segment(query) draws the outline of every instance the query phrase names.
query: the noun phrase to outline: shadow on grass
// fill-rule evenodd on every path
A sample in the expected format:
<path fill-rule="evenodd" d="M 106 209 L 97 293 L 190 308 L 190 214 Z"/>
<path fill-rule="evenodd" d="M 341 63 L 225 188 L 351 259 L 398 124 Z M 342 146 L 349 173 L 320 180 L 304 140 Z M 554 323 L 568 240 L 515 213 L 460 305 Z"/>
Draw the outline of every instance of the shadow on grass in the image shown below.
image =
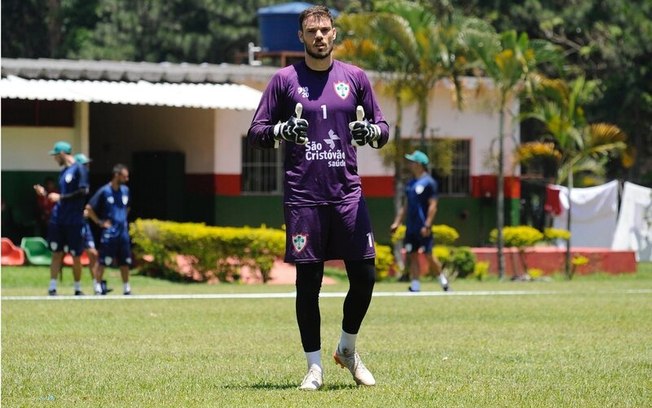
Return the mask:
<path fill-rule="evenodd" d="M 266 383 L 242 384 L 225 384 L 217 387 L 220 388 L 230 390 L 265 390 L 269 391 L 284 390 L 298 390 L 298 383 Z M 354 384 L 345 384 L 341 383 L 339 384 L 325 384 L 318 392 L 331 391 L 335 391 L 355 389 L 359 387 Z"/>

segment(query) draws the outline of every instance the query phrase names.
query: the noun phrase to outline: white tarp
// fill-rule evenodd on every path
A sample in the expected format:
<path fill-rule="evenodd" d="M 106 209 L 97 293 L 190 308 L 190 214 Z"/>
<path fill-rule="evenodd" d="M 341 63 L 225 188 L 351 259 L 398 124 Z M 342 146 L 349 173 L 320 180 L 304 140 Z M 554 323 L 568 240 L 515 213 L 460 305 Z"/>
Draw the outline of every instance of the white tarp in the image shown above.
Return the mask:
<path fill-rule="evenodd" d="M 636 257 L 637 261 L 652 261 L 652 189 L 634 184 L 629 182 L 625 182 L 618 221 L 611 248 L 615 250 L 632 250 L 636 252 Z"/>
<path fill-rule="evenodd" d="M 91 102 L 132 105 L 147 105 L 215 109 L 252 110 L 256 109 L 260 100 L 262 92 L 244 85 L 232 84 L 220 84 L 160 83 L 153 83 L 145 81 L 131 82 L 52 80 L 44 80 L 26 79 L 11 75 L 0 80 L 0 97 L 7 98 L 38 100 L 62 100 L 80 102 Z"/>
<path fill-rule="evenodd" d="M 585 188 L 573 188 L 571 192 L 572 207 L 571 212 L 571 242 L 573 247 L 590 247 L 611 248 L 616 227 L 618 206 L 618 181 L 613 181 L 600 186 Z M 560 202 L 562 209 L 561 214 L 553 219 L 553 228 L 567 229 L 567 214 L 569 206 L 568 193 L 568 188 L 563 186 L 554 186 L 560 189 Z"/>

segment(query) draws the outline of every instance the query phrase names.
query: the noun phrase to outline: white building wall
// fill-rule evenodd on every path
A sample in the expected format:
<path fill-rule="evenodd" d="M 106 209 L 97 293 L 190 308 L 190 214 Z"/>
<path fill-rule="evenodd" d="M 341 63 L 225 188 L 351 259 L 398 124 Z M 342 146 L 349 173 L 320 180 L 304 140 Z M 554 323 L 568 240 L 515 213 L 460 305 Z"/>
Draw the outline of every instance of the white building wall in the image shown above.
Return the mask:
<path fill-rule="evenodd" d="M 53 158 L 48 155 L 57 141 L 67 141 L 72 145 L 73 153 L 80 153 L 89 154 L 89 132 L 88 103 L 75 103 L 75 127 L 39 127 L 3 126 L 1 130 L 2 145 L 1 160 L 1 167 L 3 171 L 58 171 L 60 168 Z"/>
<path fill-rule="evenodd" d="M 487 89 L 492 85 L 488 81 L 478 89 L 478 80 L 467 80 L 464 95 L 464 106 L 462 110 L 458 109 L 453 90 L 444 80 L 440 82 L 431 96 L 428 113 L 428 124 L 425 137 L 439 137 L 465 139 L 471 139 L 471 175 L 495 174 L 496 170 L 489 157 L 491 153 L 498 155 L 499 118 L 497 96 Z M 509 175 L 513 174 L 512 153 L 517 142 L 520 138 L 518 126 L 512 126 L 514 116 L 518 114 L 518 103 L 512 103 L 505 124 L 505 174 Z M 392 175 L 392 169 L 384 168 L 380 155 L 372 149 L 360 149 L 359 154 L 359 173 L 364 176 L 372 176 Z M 404 106 L 401 137 L 419 139 L 419 125 L 416 104 Z M 383 94 L 377 85 L 376 94 L 380 106 L 390 126 L 390 141 L 393 137 L 397 116 L 397 108 L 393 96 Z"/>
<path fill-rule="evenodd" d="M 215 144 L 213 153 L 215 158 L 214 167 L 207 169 L 206 173 L 225 174 L 241 174 L 242 146 L 242 138 L 245 137 L 249 128 L 254 112 L 250 111 L 216 110 L 214 112 Z"/>

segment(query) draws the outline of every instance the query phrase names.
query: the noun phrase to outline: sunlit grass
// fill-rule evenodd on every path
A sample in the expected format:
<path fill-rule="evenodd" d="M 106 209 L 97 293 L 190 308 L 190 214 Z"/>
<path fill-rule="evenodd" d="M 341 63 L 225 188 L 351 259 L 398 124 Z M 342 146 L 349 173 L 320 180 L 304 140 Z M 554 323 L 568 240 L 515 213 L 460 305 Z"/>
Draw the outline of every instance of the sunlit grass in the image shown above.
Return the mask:
<path fill-rule="evenodd" d="M 379 385 L 370 389 L 357 388 L 347 372 L 333 365 L 330 356 L 339 336 L 342 299 L 325 297 L 320 302 L 322 310 L 322 336 L 326 381 L 324 389 L 313 394 L 295 390 L 305 372 L 305 363 L 294 318 L 294 299 L 190 299 L 164 300 L 124 299 L 117 293 L 115 301 L 39 300 L 2 300 L 2 406 L 229 407 L 357 406 L 382 407 L 452 406 L 469 407 L 652 406 L 652 268 L 644 263 L 636 275 L 577 277 L 569 282 L 558 276 L 548 282 L 455 281 L 452 296 L 375 297 L 358 339 L 359 349 L 368 367 L 374 372 Z M 134 276 L 132 284 L 136 293 L 215 293 L 292 292 L 293 285 L 187 285 Z M 2 296 L 44 295 L 47 288 L 47 268 L 2 268 Z M 406 291 L 406 283 L 388 282 L 377 284 L 375 292 Z M 346 291 L 345 282 L 323 287 L 328 292 Z M 60 286 L 62 292 L 71 291 L 70 271 Z M 435 281 L 425 281 L 424 290 L 440 291 Z M 116 270 L 108 276 L 113 287 L 120 284 Z M 507 295 L 512 290 L 526 293 Z"/>

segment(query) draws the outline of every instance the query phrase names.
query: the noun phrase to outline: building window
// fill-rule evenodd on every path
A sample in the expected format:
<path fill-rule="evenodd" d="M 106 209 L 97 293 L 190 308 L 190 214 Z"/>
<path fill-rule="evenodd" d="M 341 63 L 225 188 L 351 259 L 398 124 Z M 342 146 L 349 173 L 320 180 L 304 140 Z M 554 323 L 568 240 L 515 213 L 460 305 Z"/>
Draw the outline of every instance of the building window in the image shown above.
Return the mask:
<path fill-rule="evenodd" d="M 470 141 L 457 139 L 453 141 L 453 157 L 450 175 L 442 176 L 437 175 L 435 171 L 431 171 L 438 182 L 440 194 L 447 195 L 470 195 Z"/>
<path fill-rule="evenodd" d="M 246 137 L 242 137 L 242 193 L 247 194 L 281 194 L 283 190 L 283 167 L 282 163 L 283 149 L 261 149 L 250 146 Z"/>
<path fill-rule="evenodd" d="M 74 102 L 63 101 L 23 100 L 21 99 L 2 99 L 2 126 L 9 126 L 55 127 L 74 127 Z"/>

